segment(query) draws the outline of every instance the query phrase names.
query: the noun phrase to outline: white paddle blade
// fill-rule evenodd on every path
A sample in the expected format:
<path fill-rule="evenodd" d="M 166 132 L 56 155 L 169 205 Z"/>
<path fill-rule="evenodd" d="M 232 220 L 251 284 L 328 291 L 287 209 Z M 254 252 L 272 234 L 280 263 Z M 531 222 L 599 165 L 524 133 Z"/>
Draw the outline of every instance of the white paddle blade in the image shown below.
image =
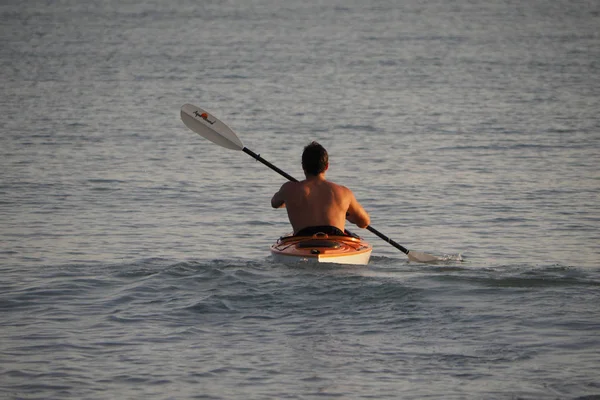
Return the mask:
<path fill-rule="evenodd" d="M 412 251 L 409 251 L 407 255 L 410 261 L 412 261 L 424 263 L 432 263 L 443 260 L 438 257 L 433 256 L 425 253 Z"/>
<path fill-rule="evenodd" d="M 181 109 L 181 118 L 185 125 L 194 132 L 213 142 L 214 143 L 226 148 L 236 150 L 241 150 L 245 147 L 242 142 L 230 128 L 213 115 L 198 107 L 190 104 L 185 104 Z"/>

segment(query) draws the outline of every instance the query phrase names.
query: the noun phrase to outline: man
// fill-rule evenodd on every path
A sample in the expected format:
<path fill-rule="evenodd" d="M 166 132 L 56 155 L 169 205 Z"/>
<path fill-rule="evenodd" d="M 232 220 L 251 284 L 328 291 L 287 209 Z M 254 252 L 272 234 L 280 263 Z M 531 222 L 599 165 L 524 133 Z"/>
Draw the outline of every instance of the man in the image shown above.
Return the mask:
<path fill-rule="evenodd" d="M 302 156 L 302 165 L 306 179 L 299 182 L 290 181 L 282 185 L 280 189 L 271 199 L 272 208 L 280 208 L 285 207 L 295 235 L 300 236 L 309 236 L 319 232 L 325 233 L 329 235 L 345 235 L 344 231 L 346 218 L 361 228 L 367 227 L 370 223 L 370 216 L 358 202 L 350 189 L 326 180 L 325 173 L 329 167 L 327 151 L 318 143 L 314 141 L 305 147 Z"/>

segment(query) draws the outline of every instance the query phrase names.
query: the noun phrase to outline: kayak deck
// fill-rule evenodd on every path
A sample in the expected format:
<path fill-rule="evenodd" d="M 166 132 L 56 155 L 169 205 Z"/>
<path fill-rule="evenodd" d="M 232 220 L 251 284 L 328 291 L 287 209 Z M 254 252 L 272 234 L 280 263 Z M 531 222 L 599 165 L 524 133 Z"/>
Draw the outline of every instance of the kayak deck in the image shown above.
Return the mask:
<path fill-rule="evenodd" d="M 271 253 L 276 261 L 291 263 L 305 262 L 312 263 L 334 263 L 345 264 L 366 265 L 369 261 L 372 250 L 372 246 L 361 238 L 349 236 L 328 235 L 319 233 L 311 236 L 289 236 L 281 237 L 275 244 L 271 246 Z"/>

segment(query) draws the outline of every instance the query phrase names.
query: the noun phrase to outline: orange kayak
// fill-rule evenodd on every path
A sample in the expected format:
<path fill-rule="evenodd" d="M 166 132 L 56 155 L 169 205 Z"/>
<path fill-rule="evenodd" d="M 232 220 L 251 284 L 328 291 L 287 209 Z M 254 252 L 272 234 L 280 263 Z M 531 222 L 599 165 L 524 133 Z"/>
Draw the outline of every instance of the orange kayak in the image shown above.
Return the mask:
<path fill-rule="evenodd" d="M 369 261 L 373 246 L 360 238 L 349 236 L 330 236 L 326 234 L 319 233 L 311 236 L 286 236 L 278 239 L 276 243 L 271 246 L 271 253 L 276 261 L 288 263 L 306 262 L 313 263 L 334 263 L 345 264 L 366 265 Z"/>

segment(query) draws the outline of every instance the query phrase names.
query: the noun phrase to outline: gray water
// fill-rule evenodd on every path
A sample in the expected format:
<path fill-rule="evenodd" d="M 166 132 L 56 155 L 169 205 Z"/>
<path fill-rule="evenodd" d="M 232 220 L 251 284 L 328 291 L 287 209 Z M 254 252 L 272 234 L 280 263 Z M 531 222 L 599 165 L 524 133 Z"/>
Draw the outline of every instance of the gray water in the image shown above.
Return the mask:
<path fill-rule="evenodd" d="M 262 399 L 365 398 L 388 399 L 590 399 L 600 397 L 600 167 L 600 6 L 597 2 L 545 1 L 267 1 L 6 1 L 0 7 L 0 399 Z M 270 209 L 269 199 L 285 179 L 243 153 L 224 149 L 187 130 L 178 116 L 185 102 L 205 108 L 229 125 L 248 147 L 293 176 L 301 178 L 300 152 L 310 140 L 319 140 L 330 152 L 329 178 L 351 188 L 372 217 L 372 226 L 408 248 L 449 258 L 439 265 L 410 264 L 404 254 L 365 230 L 353 229 L 374 245 L 372 261 L 365 267 L 293 267 L 276 264 L 269 256 L 268 246 L 290 229 L 284 211 Z"/>

